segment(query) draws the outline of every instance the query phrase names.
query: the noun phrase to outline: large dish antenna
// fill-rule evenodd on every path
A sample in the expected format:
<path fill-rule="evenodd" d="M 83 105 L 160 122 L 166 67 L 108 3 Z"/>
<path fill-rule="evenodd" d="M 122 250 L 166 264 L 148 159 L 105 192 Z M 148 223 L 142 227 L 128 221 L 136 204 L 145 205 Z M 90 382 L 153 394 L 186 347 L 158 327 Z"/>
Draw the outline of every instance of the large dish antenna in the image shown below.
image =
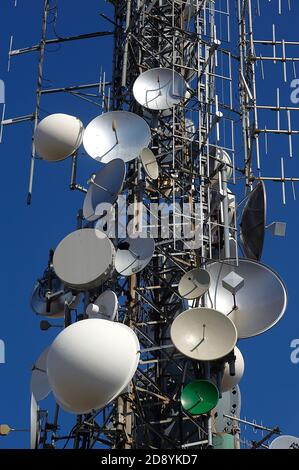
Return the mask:
<path fill-rule="evenodd" d="M 213 307 L 217 309 L 230 318 L 236 326 L 239 338 L 246 338 L 258 335 L 266 331 L 275 325 L 282 317 L 286 309 L 287 303 L 287 293 L 285 285 L 279 276 L 270 268 L 265 265 L 251 260 L 239 258 L 237 267 L 235 259 L 228 259 L 223 262 L 212 262 L 205 266 L 211 277 L 211 285 L 209 291 Z M 236 304 L 235 306 L 233 296 L 222 284 L 222 280 L 233 271 L 244 280 L 244 285 L 236 294 L 235 300 Z"/>
<path fill-rule="evenodd" d="M 138 366 L 140 346 L 137 337 L 131 328 L 123 324 L 100 319 L 88 319 L 74 323 L 60 333 L 53 342 L 49 350 L 47 364 L 47 371 L 51 388 L 57 400 L 66 411 L 77 414 L 85 414 L 105 406 L 120 394 L 130 382 Z"/>
<path fill-rule="evenodd" d="M 240 232 L 243 249 L 246 257 L 252 259 L 259 261 L 261 259 L 263 248 L 266 223 L 266 191 L 264 183 L 261 180 L 249 195 L 243 211 L 240 226 L 241 232 Z"/>

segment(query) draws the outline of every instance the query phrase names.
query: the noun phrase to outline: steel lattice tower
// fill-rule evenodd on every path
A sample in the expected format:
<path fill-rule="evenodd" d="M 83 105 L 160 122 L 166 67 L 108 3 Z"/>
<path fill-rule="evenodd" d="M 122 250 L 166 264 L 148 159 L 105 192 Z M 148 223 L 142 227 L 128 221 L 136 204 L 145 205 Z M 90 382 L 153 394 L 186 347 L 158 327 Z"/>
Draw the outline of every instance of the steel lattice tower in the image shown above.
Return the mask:
<path fill-rule="evenodd" d="M 186 384 L 199 379 L 212 380 L 220 390 L 225 366 L 228 362 L 234 373 L 235 351 L 218 360 L 208 361 L 193 360 L 179 352 L 173 345 L 170 333 L 171 325 L 180 313 L 190 308 L 214 308 L 217 300 L 208 291 L 199 298 L 188 300 L 179 294 L 178 285 L 183 275 L 196 267 L 205 269 L 214 263 L 226 265 L 232 257 L 239 267 L 237 203 L 240 194 L 246 199 L 258 185 L 267 180 L 281 182 L 285 201 L 285 183 L 299 180 L 285 177 L 283 159 L 281 163 L 281 177 L 264 176 L 262 172 L 263 152 L 260 148 L 261 136 L 280 134 L 288 136 L 290 153 L 292 157 L 292 137 L 299 133 L 291 127 L 291 114 L 299 109 L 280 106 L 279 95 L 275 106 L 259 105 L 256 68 L 266 60 L 282 64 L 286 82 L 286 63 L 296 64 L 299 59 L 287 56 L 286 47 L 298 46 L 299 42 L 277 41 L 274 27 L 272 40 L 254 40 L 253 14 L 261 7 L 251 0 L 236 0 L 237 10 L 233 12 L 234 2 L 213 0 L 108 0 L 114 10 L 113 30 L 65 38 L 47 39 L 47 21 L 50 9 L 49 0 L 43 2 L 43 24 L 41 41 L 36 47 L 10 50 L 10 57 L 39 50 L 38 80 L 35 113 L 11 119 L 2 119 L 1 126 L 27 121 L 33 121 L 35 131 L 39 121 L 43 94 L 96 89 L 95 102 L 101 103 L 103 112 L 123 110 L 137 114 L 148 123 L 151 133 L 151 147 L 159 165 L 159 177 L 155 180 L 147 177 L 140 159 L 131 160 L 126 165 L 125 198 L 119 198 L 116 212 L 117 226 L 115 245 L 126 236 L 125 228 L 129 224 L 134 232 L 149 234 L 155 239 L 155 251 L 151 260 L 142 271 L 125 278 L 114 274 L 97 289 L 83 292 L 83 306 L 78 320 L 86 318 L 86 307 L 107 289 L 112 289 L 121 301 L 117 320 L 132 328 L 138 337 L 141 349 L 140 363 L 132 382 L 114 401 L 100 411 L 78 416 L 66 442 L 77 448 L 91 448 L 97 446 L 120 449 L 202 449 L 213 446 L 213 436 L 218 434 L 216 410 L 195 417 L 185 411 L 181 403 L 181 394 Z M 102 76 L 99 83 L 44 90 L 43 85 L 43 69 L 46 45 L 113 34 L 114 41 L 111 83 Z M 139 104 L 133 93 L 134 83 L 142 73 L 155 68 L 167 69 L 180 74 L 188 84 L 186 94 L 177 105 L 163 110 L 152 110 Z M 45 448 L 59 446 L 59 421 L 60 407 L 57 403 L 54 417 L 47 411 L 39 411 L 41 435 L 38 445 Z M 239 410 L 234 410 L 224 431 L 232 436 L 235 449 L 240 447 Z M 77 182 L 77 161 L 80 155 L 76 153 L 72 157 L 71 190 L 88 191 Z M 105 217 L 94 224 L 84 220 L 79 209 L 78 228 L 105 228 Z M 51 251 L 43 282 L 48 283 L 52 292 L 53 256 Z M 266 128 L 268 110 L 278 113 L 278 129 Z M 33 142 L 28 200 L 29 205 L 31 200 L 36 149 Z M 68 327 L 74 320 L 73 308 L 65 303 L 64 326 Z M 286 110 L 289 128 L 281 129 L 279 115 Z M 272 46 L 272 57 L 263 55 L 263 47 Z M 235 292 L 232 307 L 227 316 L 238 310 Z M 280 431 L 261 427 L 272 435 Z M 254 258 L 257 263 L 261 260 L 259 254 Z M 277 50 L 282 47 L 281 57 Z"/>

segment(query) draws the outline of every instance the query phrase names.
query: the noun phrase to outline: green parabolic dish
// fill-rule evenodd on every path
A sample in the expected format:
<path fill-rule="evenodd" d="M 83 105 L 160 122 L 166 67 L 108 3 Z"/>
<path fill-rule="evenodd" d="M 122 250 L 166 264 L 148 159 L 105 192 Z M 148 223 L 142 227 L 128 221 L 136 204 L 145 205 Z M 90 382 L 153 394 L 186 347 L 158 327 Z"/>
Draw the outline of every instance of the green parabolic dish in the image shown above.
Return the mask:
<path fill-rule="evenodd" d="M 217 405 L 219 398 L 219 393 L 217 388 L 211 381 L 207 380 L 196 380 L 186 385 L 182 392 L 181 397 L 181 402 L 183 409 L 187 412 L 192 415 L 199 415 L 204 414 L 212 410 Z"/>

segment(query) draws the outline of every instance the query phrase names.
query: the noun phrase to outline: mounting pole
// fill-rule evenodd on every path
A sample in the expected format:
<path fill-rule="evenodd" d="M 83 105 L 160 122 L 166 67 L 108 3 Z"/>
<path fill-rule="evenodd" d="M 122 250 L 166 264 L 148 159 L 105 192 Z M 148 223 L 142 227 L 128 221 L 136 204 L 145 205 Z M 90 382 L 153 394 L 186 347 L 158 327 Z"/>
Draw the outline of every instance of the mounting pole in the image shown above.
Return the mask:
<path fill-rule="evenodd" d="M 47 27 L 47 23 L 49 8 L 49 0 L 44 0 L 43 14 L 42 27 L 42 35 L 39 47 L 40 55 L 39 53 L 38 76 L 36 95 L 36 106 L 34 114 L 34 132 L 36 129 L 38 124 L 40 109 L 40 105 L 42 93 L 43 67 L 44 62 L 45 50 Z M 36 152 L 34 141 L 33 139 L 32 141 L 31 162 L 29 180 L 27 200 L 27 205 L 31 205 L 32 196 L 33 182 Z"/>

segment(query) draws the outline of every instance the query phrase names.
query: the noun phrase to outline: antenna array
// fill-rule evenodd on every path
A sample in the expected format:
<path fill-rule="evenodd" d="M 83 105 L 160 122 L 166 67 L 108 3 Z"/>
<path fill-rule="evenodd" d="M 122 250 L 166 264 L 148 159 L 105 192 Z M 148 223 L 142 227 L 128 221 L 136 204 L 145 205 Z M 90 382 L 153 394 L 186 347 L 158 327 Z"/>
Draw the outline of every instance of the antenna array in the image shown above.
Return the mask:
<path fill-rule="evenodd" d="M 91 448 L 97 445 L 114 448 L 201 448 L 222 446 L 223 432 L 227 437 L 226 446 L 240 448 L 239 424 L 251 424 L 240 418 L 240 392 L 238 385 L 244 371 L 244 361 L 236 340 L 261 334 L 279 321 L 286 309 L 287 292 L 279 276 L 260 262 L 266 226 L 266 181 L 281 181 L 283 200 L 286 204 L 285 183 L 299 180 L 286 176 L 282 157 L 280 176 L 264 176 L 263 165 L 270 148 L 270 135 L 288 137 L 288 156 L 293 157 L 293 139 L 299 132 L 293 128 L 293 116 L 299 108 L 282 105 L 278 87 L 274 106 L 260 100 L 258 82 L 266 76 L 266 63 L 282 70 L 282 80 L 287 83 L 290 67 L 295 78 L 297 58 L 288 54 L 299 42 L 280 40 L 274 24 L 270 40 L 255 38 L 253 17 L 272 7 L 269 2 L 238 0 L 236 18 L 232 10 L 234 2 L 209 0 L 109 1 L 114 9 L 114 19 L 101 15 L 114 26 L 113 30 L 68 37 L 47 38 L 47 20 L 52 8 L 48 0 L 43 5 L 42 37 L 37 45 L 20 49 L 10 47 L 9 58 L 35 51 L 39 53 L 38 81 L 35 111 L 30 114 L 9 119 L 3 117 L 1 127 L 30 120 L 35 124 L 27 203 L 31 203 L 36 158 L 55 161 L 72 156 L 71 189 L 81 191 L 85 198 L 77 222 L 77 229 L 62 240 L 54 252 L 50 252 L 47 268 L 35 287 L 31 304 L 37 314 L 52 318 L 63 318 L 65 328 L 36 362 L 32 374 L 31 447 L 59 447 L 62 441 L 76 448 Z M 111 82 L 103 72 L 98 83 L 43 89 L 43 69 L 46 45 L 106 36 L 114 35 L 113 70 Z M 78 117 L 55 113 L 40 121 L 42 95 L 64 92 L 76 95 L 87 90 L 95 90 L 94 98 L 103 110 L 85 129 Z M 89 180 L 87 189 L 77 181 L 77 164 L 81 143 L 99 170 Z M 59 436 L 60 408 L 77 415 L 77 420 L 67 439 Z M 57 408 L 53 418 L 36 403 L 52 390 Z M 245 199 L 241 219 L 241 238 L 237 220 L 237 198 L 241 188 Z M 274 233 L 283 237 L 285 226 L 275 221 L 269 226 Z M 281 431 L 253 424 L 253 428 L 268 431 L 267 439 Z M 269 110 L 277 114 L 276 127 L 268 125 Z M 263 438 L 252 447 L 265 446 Z M 43 320 L 43 330 L 52 325 Z"/>

